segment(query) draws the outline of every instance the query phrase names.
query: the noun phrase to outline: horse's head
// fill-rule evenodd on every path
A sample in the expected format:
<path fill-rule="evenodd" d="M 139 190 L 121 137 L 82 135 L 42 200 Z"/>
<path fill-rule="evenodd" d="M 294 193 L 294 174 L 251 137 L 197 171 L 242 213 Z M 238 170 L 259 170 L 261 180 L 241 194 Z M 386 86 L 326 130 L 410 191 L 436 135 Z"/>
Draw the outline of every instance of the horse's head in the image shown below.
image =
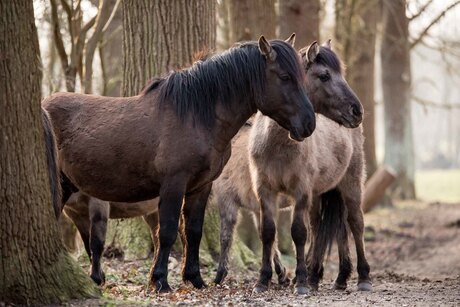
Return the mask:
<path fill-rule="evenodd" d="M 306 93 L 305 82 L 305 75 L 299 58 L 292 45 L 294 38 L 294 33 L 286 42 L 281 40 L 273 40 L 269 42 L 262 36 L 259 40 L 259 49 L 266 61 L 265 70 L 266 77 L 265 92 L 261 101 L 256 103 L 258 108 L 263 114 L 268 116 L 275 120 L 281 126 L 289 131 L 289 136 L 296 141 L 301 141 L 312 134 L 315 128 L 315 117 L 313 107 Z"/>
<path fill-rule="evenodd" d="M 316 41 L 308 47 L 301 49 L 300 52 L 306 72 L 307 78 L 307 88 L 308 94 L 313 104 L 315 111 L 348 128 L 357 128 L 362 121 L 363 115 L 363 108 L 361 102 L 345 80 L 342 74 L 341 63 L 338 56 L 331 50 L 330 40 L 320 47 Z"/>

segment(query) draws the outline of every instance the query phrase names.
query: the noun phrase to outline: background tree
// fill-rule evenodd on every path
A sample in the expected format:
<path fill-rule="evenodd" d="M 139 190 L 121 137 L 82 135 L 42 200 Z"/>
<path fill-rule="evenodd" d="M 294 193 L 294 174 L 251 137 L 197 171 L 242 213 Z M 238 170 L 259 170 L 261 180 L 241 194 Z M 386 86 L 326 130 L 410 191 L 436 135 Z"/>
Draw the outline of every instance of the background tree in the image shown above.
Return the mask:
<path fill-rule="evenodd" d="M 45 156 L 44 136 L 41 119 L 40 103 L 41 97 L 41 69 L 37 34 L 34 22 L 33 6 L 31 1 L 12 0 L 0 2 L 0 98 L 2 102 L 0 116 L 0 145 L 2 149 L 0 155 L 0 221 L 0 301 L 9 304 L 45 304 L 62 302 L 70 299 L 93 296 L 97 293 L 94 285 L 67 253 L 62 244 L 51 203 L 50 189 Z"/>
<path fill-rule="evenodd" d="M 296 34 L 296 45 L 297 49 L 301 48 L 310 44 L 315 40 L 319 41 L 319 35 L 320 13 L 321 6 L 319 0 L 282 0 L 278 2 L 279 8 L 278 24 L 279 26 L 279 37 L 284 39 L 289 37 L 294 31 Z"/>
<path fill-rule="evenodd" d="M 384 26 L 381 49 L 382 71 L 382 84 L 384 104 L 385 150 L 384 163 L 392 167 L 398 174 L 396 186 L 396 196 L 405 199 L 415 199 L 414 175 L 415 171 L 414 158 L 414 149 L 412 131 L 410 92 L 411 81 L 410 60 L 410 50 L 408 26 L 409 21 L 406 15 L 406 0 L 401 0 L 395 1 L 383 1 L 383 18 Z"/>
<path fill-rule="evenodd" d="M 201 50 L 208 48 L 213 49 L 216 45 L 216 4 L 214 0 L 182 1 L 157 0 L 153 1 L 147 0 L 124 0 L 122 4 L 123 14 L 123 71 L 122 96 L 130 96 L 138 94 L 151 78 L 162 75 L 170 70 L 188 66 L 192 63 L 194 54 Z M 148 228 L 141 218 L 110 222 L 111 234 L 107 242 L 112 241 L 134 257 L 145 257 L 149 254 L 150 239 Z M 114 234 L 119 238 L 113 238 Z"/>
<path fill-rule="evenodd" d="M 346 79 L 361 101 L 365 111 L 363 123 L 365 142 L 364 144 L 367 174 L 369 178 L 374 173 L 377 168 L 375 132 L 375 114 L 374 83 L 375 49 L 379 4 L 379 0 L 335 0 L 335 7 L 336 20 L 335 27 L 335 35 L 337 40 L 333 45 L 340 52 L 343 62 L 347 65 L 346 75 Z"/>

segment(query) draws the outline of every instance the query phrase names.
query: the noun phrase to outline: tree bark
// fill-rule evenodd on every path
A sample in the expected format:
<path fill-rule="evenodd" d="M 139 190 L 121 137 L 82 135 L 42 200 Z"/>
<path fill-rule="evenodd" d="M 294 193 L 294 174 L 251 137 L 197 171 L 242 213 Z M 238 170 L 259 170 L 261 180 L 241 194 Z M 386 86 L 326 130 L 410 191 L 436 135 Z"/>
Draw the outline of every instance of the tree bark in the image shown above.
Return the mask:
<path fill-rule="evenodd" d="M 379 0 L 336 0 L 336 21 L 335 34 L 338 41 L 338 49 L 347 67 L 347 73 L 346 78 L 350 85 L 362 102 L 364 109 L 363 129 L 365 138 L 364 147 L 367 173 L 369 178 L 374 173 L 377 167 L 375 136 L 375 112 L 374 89 L 374 69 L 375 57 L 376 29 L 379 6 Z"/>
<path fill-rule="evenodd" d="M 363 212 L 366 213 L 370 211 L 380 200 L 384 195 L 387 188 L 395 181 L 396 177 L 396 172 L 387 166 L 381 166 L 369 179 L 366 183 L 363 197 L 362 206 Z"/>
<path fill-rule="evenodd" d="M 320 1 L 318 0 L 281 0 L 279 3 L 279 15 L 278 19 L 279 23 L 279 37 L 282 39 L 287 39 L 294 31 L 296 34 L 296 45 L 298 49 L 310 45 L 314 40 L 319 41 Z"/>
<path fill-rule="evenodd" d="M 257 40 L 262 34 L 268 39 L 272 39 L 276 37 L 276 19 L 275 4 L 276 0 L 255 0 L 251 1 L 241 0 L 223 0 L 228 1 L 229 25 L 229 44 L 231 45 L 238 41 Z"/>
<path fill-rule="evenodd" d="M 216 4 L 214 0 L 181 1 L 157 0 L 153 1 L 147 0 L 123 0 L 123 73 L 122 96 L 128 96 L 137 95 L 151 78 L 164 74 L 170 70 L 188 66 L 192 63 L 194 54 L 203 49 L 214 49 L 216 44 Z M 143 252 L 139 250 L 138 246 L 152 246 L 144 243 L 151 240 L 148 232 L 143 235 L 143 239 L 138 238 L 134 240 L 139 234 L 131 230 L 147 227 L 141 218 L 129 221 L 130 227 L 124 227 L 116 231 L 125 237 L 127 242 L 137 242 L 135 247 L 126 246 L 126 250 L 137 250 L 143 254 L 150 253 L 150 248 Z"/>
<path fill-rule="evenodd" d="M 414 199 L 416 196 L 414 182 L 414 155 L 411 112 L 410 95 L 411 74 L 410 69 L 410 47 L 408 33 L 408 19 L 406 15 L 406 2 L 402 0 L 396 1 L 384 1 L 383 10 L 384 27 L 381 52 L 384 107 L 385 143 L 385 163 L 397 171 L 398 177 L 395 187 L 394 196 L 404 199 Z"/>
<path fill-rule="evenodd" d="M 0 279 L 0 301 L 9 304 L 26 304 L 31 305 L 57 303 L 71 299 L 93 296 L 97 293 L 94 285 L 67 253 L 60 239 L 57 224 L 51 203 L 50 189 L 45 156 L 44 135 L 42 125 L 40 104 L 42 75 L 39 54 L 38 39 L 34 21 L 32 1 L 0 1 L 0 98 L 1 104 L 0 115 L 0 213 Z"/>

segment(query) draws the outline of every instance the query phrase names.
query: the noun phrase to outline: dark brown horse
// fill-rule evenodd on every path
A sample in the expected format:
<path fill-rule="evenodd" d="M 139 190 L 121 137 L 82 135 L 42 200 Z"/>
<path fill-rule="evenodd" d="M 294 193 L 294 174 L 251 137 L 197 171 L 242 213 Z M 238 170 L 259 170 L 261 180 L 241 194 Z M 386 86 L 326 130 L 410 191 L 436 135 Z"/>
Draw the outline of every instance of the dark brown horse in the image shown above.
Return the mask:
<path fill-rule="evenodd" d="M 296 250 L 296 294 L 309 294 L 309 289 L 316 290 L 322 274 L 322 265 L 326 249 L 333 239 L 338 238 L 340 262 L 340 272 L 335 284 L 335 288 L 345 288 L 351 269 L 345 223 L 346 217 L 355 240 L 358 259 L 358 289 L 363 290 L 370 290 L 369 266 L 365 257 L 363 237 L 364 224 L 361 207 L 362 187 L 364 181 L 363 142 L 362 129 L 346 129 L 358 127 L 362 120 L 362 105 L 342 76 L 340 61 L 330 48 L 329 42 L 322 48 L 315 43 L 301 52 L 305 58 L 307 77 L 307 89 L 315 110 L 329 118 L 318 116 L 315 133 L 305 141 L 295 143 L 291 141 L 277 123 L 259 113 L 254 121 L 249 142 L 250 170 L 253 186 L 261 205 L 261 237 L 263 244 L 262 266 L 258 282 L 254 290 L 257 292 L 266 291 L 272 276 L 273 247 L 275 240 L 276 228 L 275 217 L 277 208 L 276 203 L 279 193 L 284 194 L 292 198 L 295 204 L 291 232 Z M 311 243 L 306 262 L 305 247 L 307 240 L 307 226 L 304 221 L 308 212 L 311 228 Z"/>
<path fill-rule="evenodd" d="M 160 197 L 159 210 L 159 247 L 151 273 L 151 281 L 158 291 L 170 290 L 167 280 L 167 266 L 170 250 L 176 238 L 181 210 L 183 214 L 186 243 L 183 279 L 200 288 L 204 285 L 199 269 L 199 251 L 205 207 L 213 181 L 219 176 L 231 153 L 230 141 L 247 119 L 258 110 L 276 120 L 280 125 L 288 130 L 291 138 L 300 141 L 309 136 L 313 132 L 315 125 L 314 111 L 305 92 L 304 74 L 299 57 L 290 44 L 279 40 L 267 41 L 262 36 L 258 42 L 244 43 L 210 59 L 198 62 L 190 68 L 171 73 L 167 77 L 155 80 L 138 96 L 123 98 L 102 97 L 69 93 L 58 93 L 46 99 L 42 104 L 50 114 L 58 141 L 59 155 L 59 165 L 65 180 L 64 193 L 65 197 L 78 190 L 94 197 L 93 201 L 135 202 Z"/>

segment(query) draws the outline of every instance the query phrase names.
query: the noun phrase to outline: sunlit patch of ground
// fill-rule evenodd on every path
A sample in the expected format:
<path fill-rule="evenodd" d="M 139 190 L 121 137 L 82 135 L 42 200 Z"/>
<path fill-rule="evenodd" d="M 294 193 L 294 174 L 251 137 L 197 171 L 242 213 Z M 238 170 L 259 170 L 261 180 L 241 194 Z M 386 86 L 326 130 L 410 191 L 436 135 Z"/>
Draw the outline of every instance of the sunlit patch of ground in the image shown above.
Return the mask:
<path fill-rule="evenodd" d="M 169 281 L 175 291 L 168 294 L 158 294 L 149 291 L 147 285 L 149 268 L 151 263 L 149 259 L 128 262 L 104 259 L 104 265 L 107 281 L 103 288 L 103 298 L 98 300 L 71 302 L 71 306 L 84 305 L 119 305 L 123 306 L 152 305 L 187 305 L 212 306 L 216 305 L 275 306 L 327 305 L 340 306 L 367 306 L 371 305 L 386 306 L 458 306 L 460 302 L 460 204 L 449 204 L 413 202 L 398 202 L 395 207 L 378 209 L 366 215 L 366 245 L 374 286 L 373 293 L 363 293 L 356 290 L 356 273 L 354 272 L 347 290 L 342 292 L 330 289 L 338 269 L 338 258 L 334 247 L 326 265 L 325 275 L 319 291 L 315 295 L 300 297 L 294 295 L 292 286 L 286 288 L 277 286 L 275 282 L 266 294 L 252 294 L 252 288 L 257 279 L 258 272 L 249 270 L 236 270 L 232 267 L 224 285 L 216 286 L 211 284 L 216 264 L 210 263 L 203 265 L 202 273 L 209 286 L 203 290 L 195 290 L 189 285 L 184 285 L 180 279 L 180 255 L 174 255 L 169 264 Z M 289 263 L 289 271 L 293 274 L 294 267 Z M 356 258 L 353 252 L 353 263 Z M 87 262 L 84 269 L 88 269 Z"/>
<path fill-rule="evenodd" d="M 450 170 L 421 170 L 416 172 L 415 177 L 416 190 L 418 198 L 427 201 L 454 202 L 460 202 L 460 169 L 454 169 Z"/>

